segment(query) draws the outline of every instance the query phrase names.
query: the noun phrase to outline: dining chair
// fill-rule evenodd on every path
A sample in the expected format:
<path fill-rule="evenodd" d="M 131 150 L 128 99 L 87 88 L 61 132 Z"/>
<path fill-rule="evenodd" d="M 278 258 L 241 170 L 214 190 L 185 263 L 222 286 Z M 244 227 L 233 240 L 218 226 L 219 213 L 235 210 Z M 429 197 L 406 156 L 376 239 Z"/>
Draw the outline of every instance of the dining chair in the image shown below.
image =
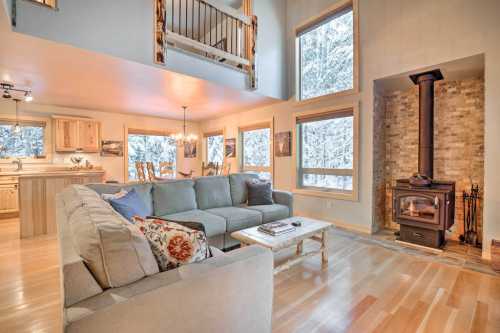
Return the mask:
<path fill-rule="evenodd" d="M 137 173 L 137 177 L 140 182 L 145 182 L 146 180 L 145 172 L 144 163 L 140 161 L 136 161 L 135 164 L 136 171 Z"/>
<path fill-rule="evenodd" d="M 153 182 L 156 178 L 156 176 L 153 162 L 146 162 L 146 167 L 148 174 L 148 178 L 150 182 Z"/>
<path fill-rule="evenodd" d="M 161 162 L 159 163 L 160 173 L 160 178 L 175 178 L 174 162 Z"/>

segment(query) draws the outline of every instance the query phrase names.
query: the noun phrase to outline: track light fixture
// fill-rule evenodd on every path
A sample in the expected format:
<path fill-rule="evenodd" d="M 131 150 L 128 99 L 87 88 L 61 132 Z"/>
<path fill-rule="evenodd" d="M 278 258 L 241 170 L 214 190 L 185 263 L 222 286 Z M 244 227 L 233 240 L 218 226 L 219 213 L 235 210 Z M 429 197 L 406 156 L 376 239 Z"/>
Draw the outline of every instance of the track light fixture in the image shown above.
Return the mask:
<path fill-rule="evenodd" d="M 32 91 L 23 89 L 15 88 L 14 84 L 8 83 L 0 83 L 0 90 L 3 90 L 2 98 L 10 99 L 13 98 L 13 93 L 18 93 L 22 94 L 25 102 L 29 102 L 33 101 L 33 97 L 31 92 Z"/>

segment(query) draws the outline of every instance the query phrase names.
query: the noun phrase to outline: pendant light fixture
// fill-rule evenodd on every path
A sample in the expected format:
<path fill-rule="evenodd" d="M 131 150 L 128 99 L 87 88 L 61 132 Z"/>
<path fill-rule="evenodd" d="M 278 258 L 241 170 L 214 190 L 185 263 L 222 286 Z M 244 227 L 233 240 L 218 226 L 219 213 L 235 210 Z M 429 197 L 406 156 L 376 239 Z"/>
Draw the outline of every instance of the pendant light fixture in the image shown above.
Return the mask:
<path fill-rule="evenodd" d="M 15 84 L 2 82 L 1 84 L 0 82 L 0 89 L 3 90 L 2 97 L 7 99 L 16 98 L 18 98 L 13 96 L 21 95 L 22 94 L 25 102 L 29 102 L 33 101 L 33 97 L 31 92 L 30 90 L 20 89 L 15 87 L 14 85 Z"/>
<path fill-rule="evenodd" d="M 21 127 L 19 123 L 18 110 L 18 102 L 21 100 L 14 98 L 13 100 L 15 101 L 16 119 L 15 125 L 12 127 L 12 131 L 14 135 L 20 135 L 21 133 Z"/>
<path fill-rule="evenodd" d="M 186 115 L 187 106 L 182 106 L 183 110 L 183 131 L 180 133 L 175 134 L 173 137 L 175 139 L 178 146 L 182 146 L 187 143 L 192 143 L 196 142 L 198 138 L 197 135 L 193 134 L 187 134 Z"/>

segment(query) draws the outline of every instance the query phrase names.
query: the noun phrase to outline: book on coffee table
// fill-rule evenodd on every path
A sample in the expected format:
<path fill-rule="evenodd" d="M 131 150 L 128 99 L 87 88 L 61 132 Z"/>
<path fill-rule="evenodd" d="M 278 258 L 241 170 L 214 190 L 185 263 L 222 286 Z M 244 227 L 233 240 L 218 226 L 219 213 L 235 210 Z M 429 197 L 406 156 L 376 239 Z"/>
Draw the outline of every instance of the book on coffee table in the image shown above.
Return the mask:
<path fill-rule="evenodd" d="M 275 221 L 277 222 L 273 222 L 265 224 L 264 224 L 258 227 L 258 230 L 267 234 L 274 236 L 280 235 L 285 233 L 290 232 L 295 230 L 295 227 L 285 222 L 279 221 Z"/>

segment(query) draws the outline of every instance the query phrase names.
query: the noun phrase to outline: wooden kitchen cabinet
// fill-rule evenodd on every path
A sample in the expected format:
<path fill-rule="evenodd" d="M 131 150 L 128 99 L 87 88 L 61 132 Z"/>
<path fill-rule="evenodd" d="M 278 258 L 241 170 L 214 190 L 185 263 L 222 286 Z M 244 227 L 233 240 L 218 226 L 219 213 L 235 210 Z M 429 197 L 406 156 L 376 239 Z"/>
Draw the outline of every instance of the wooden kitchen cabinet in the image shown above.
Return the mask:
<path fill-rule="evenodd" d="M 78 145 L 78 120 L 68 119 L 61 119 L 57 118 L 54 122 L 55 132 L 55 148 L 56 152 L 71 152 L 76 150 Z"/>
<path fill-rule="evenodd" d="M 100 148 L 100 124 L 97 120 L 74 118 L 54 117 L 54 130 L 55 152 L 74 152 L 78 150 L 85 152 L 92 153 L 99 152 Z"/>
<path fill-rule="evenodd" d="M 17 177 L 0 177 L 0 216 L 4 214 L 11 213 L 17 213 L 19 209 L 18 198 L 18 181 Z"/>
<path fill-rule="evenodd" d="M 79 147 L 85 152 L 99 152 L 100 146 L 100 126 L 99 122 L 92 120 L 78 120 L 79 143 Z"/>

